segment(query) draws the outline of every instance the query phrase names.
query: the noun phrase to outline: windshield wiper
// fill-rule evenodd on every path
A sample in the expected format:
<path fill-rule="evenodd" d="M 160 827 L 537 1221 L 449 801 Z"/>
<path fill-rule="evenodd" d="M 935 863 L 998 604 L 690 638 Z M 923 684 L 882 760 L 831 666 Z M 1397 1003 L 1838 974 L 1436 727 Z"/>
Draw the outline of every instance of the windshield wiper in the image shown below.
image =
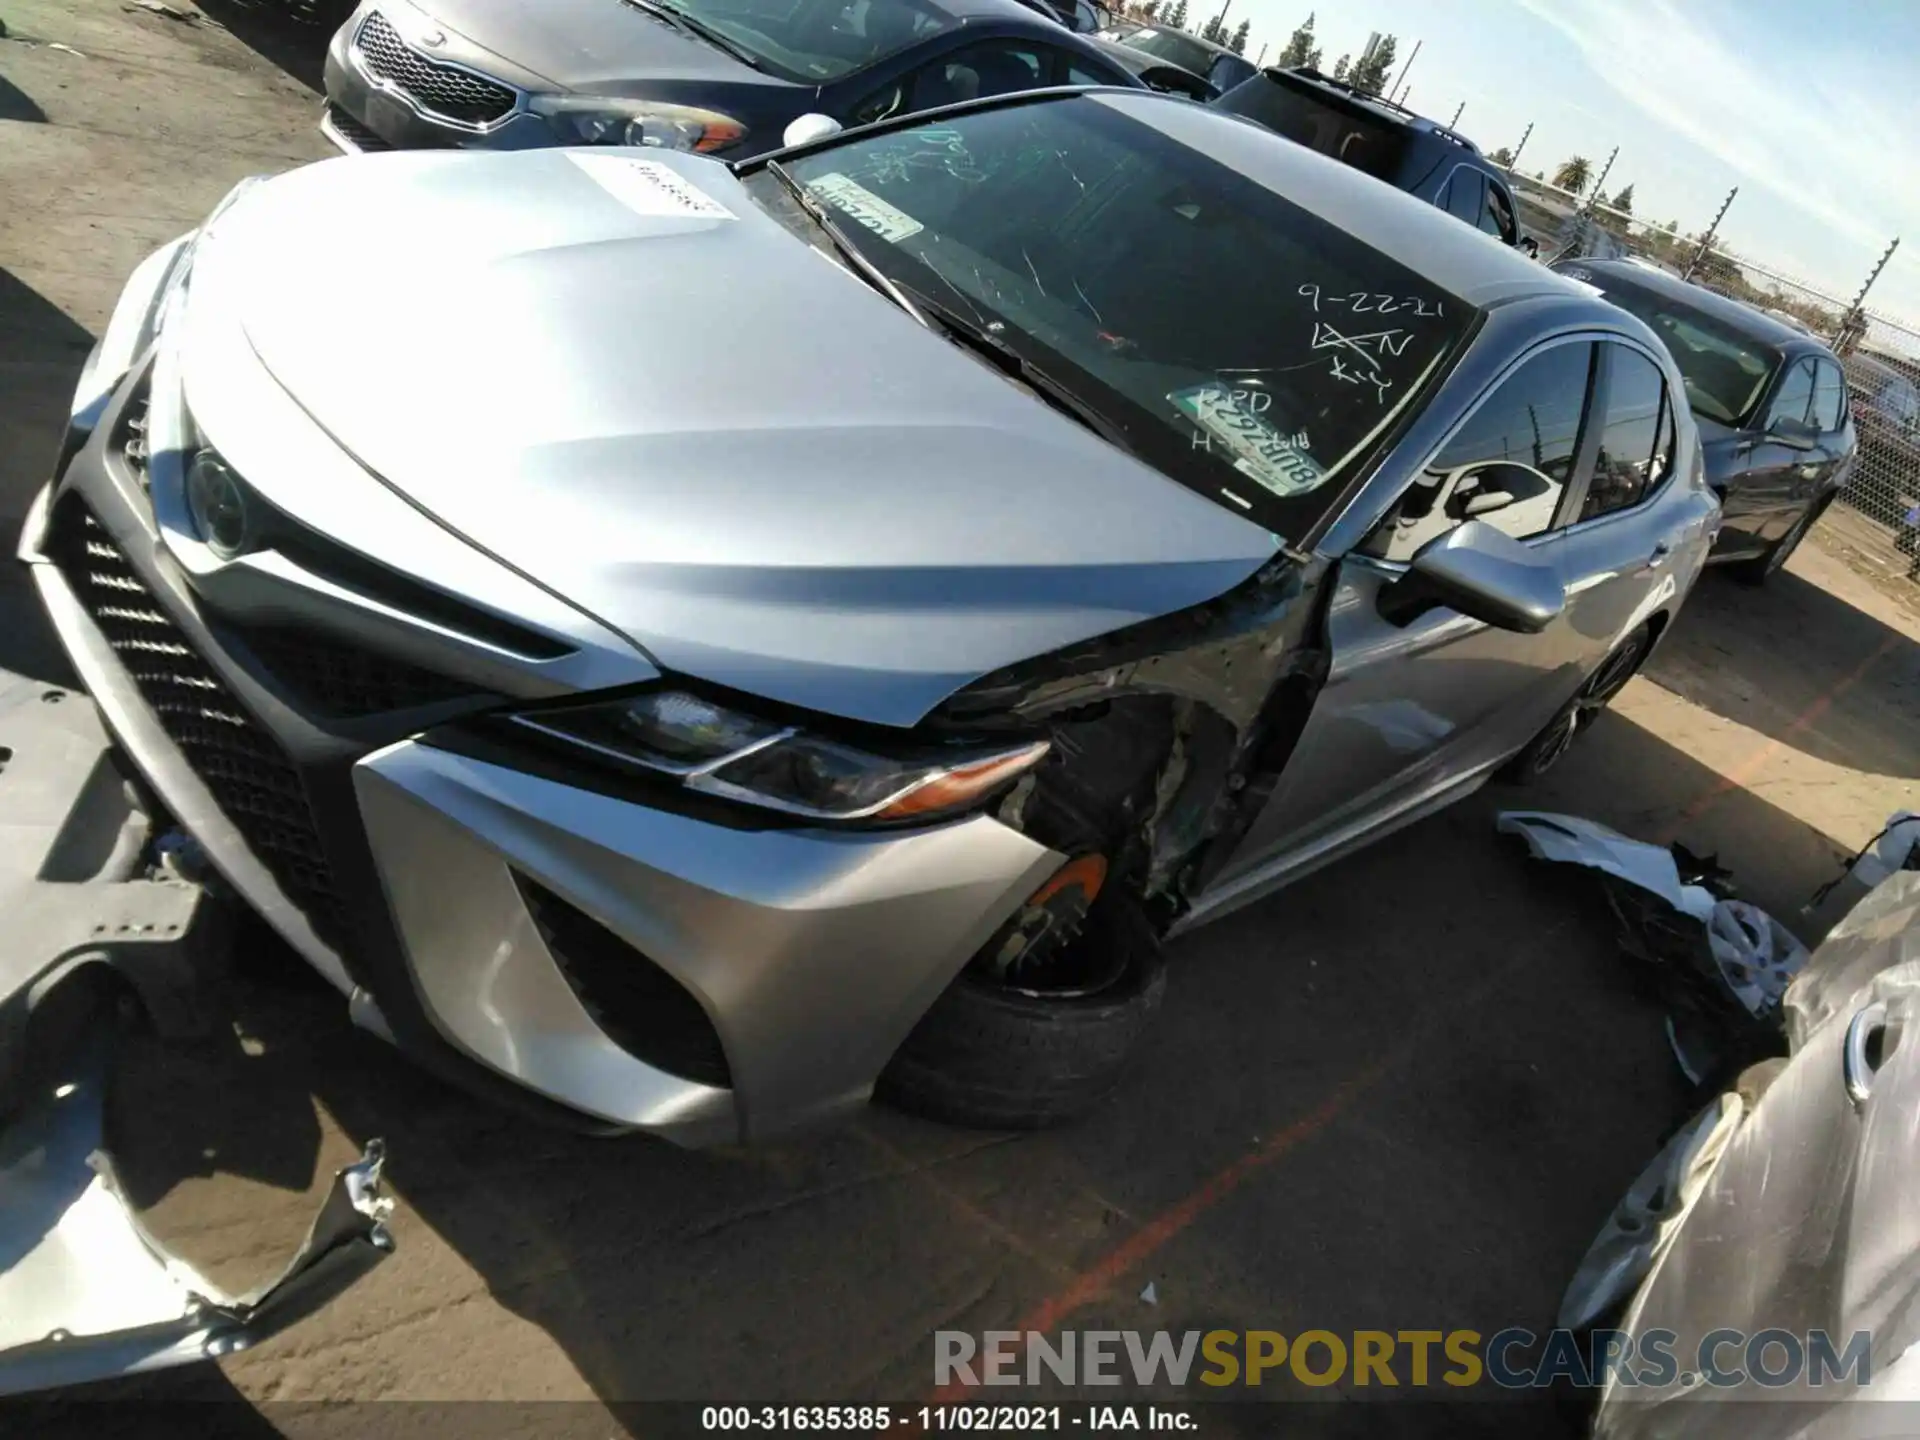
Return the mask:
<path fill-rule="evenodd" d="M 767 67 L 759 57 L 704 21 L 680 8 L 657 0 L 625 0 L 625 2 L 694 35 L 756 70 L 765 71 Z"/>
<path fill-rule="evenodd" d="M 836 249 L 868 283 L 885 295 L 923 327 L 933 329 L 933 325 L 921 308 L 848 237 L 824 206 L 778 161 L 768 160 L 763 168 L 785 187 L 799 206 L 830 240 Z"/>
<path fill-rule="evenodd" d="M 993 331 L 916 291 L 907 292 L 920 310 L 931 317 L 948 339 L 967 349 L 1072 418 L 1115 447 L 1132 455 L 1136 449 L 1113 420 L 1081 398 L 1075 391 L 1034 364 Z"/>

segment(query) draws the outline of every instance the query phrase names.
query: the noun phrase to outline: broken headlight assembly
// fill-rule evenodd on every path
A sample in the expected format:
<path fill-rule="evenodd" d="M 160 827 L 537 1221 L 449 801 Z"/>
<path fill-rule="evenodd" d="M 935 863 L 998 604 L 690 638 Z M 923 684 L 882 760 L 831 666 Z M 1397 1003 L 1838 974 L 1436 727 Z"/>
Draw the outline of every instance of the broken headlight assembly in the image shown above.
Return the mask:
<path fill-rule="evenodd" d="M 746 137 L 746 126 L 732 116 L 710 109 L 661 101 L 594 96 L 536 96 L 529 107 L 544 118 L 566 144 L 623 145 L 712 153 L 729 147 Z"/>
<path fill-rule="evenodd" d="M 663 690 L 601 703 L 515 715 L 514 723 L 612 762 L 674 779 L 691 791 L 802 818 L 833 822 L 927 821 L 963 812 L 1037 764 L 1050 748 L 1045 740 L 985 747 L 944 747 L 911 755 L 886 755 L 818 735 L 800 727 L 755 716 L 683 691 Z"/>

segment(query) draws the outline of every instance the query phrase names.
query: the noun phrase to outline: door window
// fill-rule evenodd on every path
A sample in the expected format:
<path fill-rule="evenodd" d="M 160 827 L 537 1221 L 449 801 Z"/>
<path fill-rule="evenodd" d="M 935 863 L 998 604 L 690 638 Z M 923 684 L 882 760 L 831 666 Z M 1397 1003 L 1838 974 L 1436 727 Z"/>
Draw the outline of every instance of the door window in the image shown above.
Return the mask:
<path fill-rule="evenodd" d="M 1403 496 L 1366 545 L 1366 552 L 1388 560 L 1406 561 L 1427 544 L 1468 519 L 1476 519 L 1521 540 L 1550 530 L 1573 469 L 1589 394 L 1594 345 L 1580 342 L 1550 346 L 1529 358 L 1477 408 Z M 1493 475 L 1479 473 L 1497 462 L 1503 467 Z"/>
<path fill-rule="evenodd" d="M 1062 55 L 1064 79 L 1060 83 L 1071 85 L 1124 85 L 1128 83 L 1125 78 L 1115 73 L 1098 68 L 1084 57 L 1069 52 Z"/>
<path fill-rule="evenodd" d="M 1517 238 L 1517 228 L 1511 201 L 1502 186 L 1484 178 L 1486 204 L 1481 216 L 1479 228 L 1511 245 Z"/>
<path fill-rule="evenodd" d="M 1812 401 L 1811 420 L 1816 430 L 1823 434 L 1831 434 L 1840 430 L 1843 422 L 1846 387 L 1844 377 L 1836 365 L 1821 360 L 1817 365 Z"/>
<path fill-rule="evenodd" d="M 1040 88 L 1050 83 L 1054 53 L 1050 47 L 1019 41 L 988 41 L 954 50 L 894 83 L 855 107 L 851 115 L 856 124 L 870 123 L 896 114 L 925 110 L 978 98 Z"/>
<path fill-rule="evenodd" d="M 1659 369 L 1644 355 L 1623 345 L 1606 345 L 1610 365 L 1607 407 L 1594 468 L 1579 518 L 1588 520 L 1635 505 L 1664 478 L 1664 466 L 1672 448 L 1667 441 L 1666 389 Z"/>
<path fill-rule="evenodd" d="M 1465 167 L 1457 168 L 1450 180 L 1444 206 L 1455 217 L 1477 226 L 1485 209 L 1483 195 L 1485 186 L 1484 179 L 1478 172 Z"/>
<path fill-rule="evenodd" d="M 1802 360 L 1784 378 L 1774 401 L 1768 412 L 1768 426 L 1780 421 L 1806 421 L 1810 409 L 1814 387 L 1814 378 L 1812 361 Z"/>

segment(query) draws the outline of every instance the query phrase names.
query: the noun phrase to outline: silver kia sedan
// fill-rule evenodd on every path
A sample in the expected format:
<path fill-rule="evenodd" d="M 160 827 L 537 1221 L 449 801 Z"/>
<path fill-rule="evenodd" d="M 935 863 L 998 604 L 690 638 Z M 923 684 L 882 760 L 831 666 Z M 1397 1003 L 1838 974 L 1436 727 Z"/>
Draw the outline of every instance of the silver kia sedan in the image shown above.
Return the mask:
<path fill-rule="evenodd" d="M 1112 1091 L 1163 990 L 1163 944 L 1505 774 L 1545 769 L 1646 658 L 1694 584 L 1719 522 L 1677 371 L 1640 320 L 1383 183 L 1237 119 L 1150 92 L 1088 90 L 997 98 L 868 128 L 741 165 L 656 148 L 393 154 L 337 159 L 241 187 L 205 225 L 140 266 L 83 375 L 57 473 L 26 522 L 22 545 L 48 614 L 115 735 L 209 863 L 347 998 L 354 1017 L 434 1068 L 558 1118 L 700 1144 L 758 1138 L 882 1097 L 957 1122 L 1016 1127 L 1066 1119 Z"/>

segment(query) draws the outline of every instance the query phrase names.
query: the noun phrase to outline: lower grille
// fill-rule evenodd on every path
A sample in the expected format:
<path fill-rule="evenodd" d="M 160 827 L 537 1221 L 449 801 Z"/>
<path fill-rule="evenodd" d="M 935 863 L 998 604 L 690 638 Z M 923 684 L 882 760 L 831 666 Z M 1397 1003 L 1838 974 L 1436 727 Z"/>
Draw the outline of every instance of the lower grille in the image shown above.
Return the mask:
<path fill-rule="evenodd" d="M 341 140 L 358 152 L 367 153 L 388 151 L 393 148 L 387 140 L 363 124 L 340 106 L 329 103 L 325 113 L 326 123 Z"/>
<path fill-rule="evenodd" d="M 514 875 L 534 923 L 557 965 L 595 1024 L 616 1044 L 646 1064 L 684 1079 L 720 1088 L 731 1087 L 730 1068 L 719 1036 L 701 1003 L 659 965 L 591 917 L 527 877 Z"/>
<path fill-rule="evenodd" d="M 514 110 L 517 92 L 507 86 L 457 66 L 432 60 L 411 49 L 391 23 L 376 11 L 365 17 L 353 40 L 367 72 L 410 98 L 422 111 L 463 124 L 483 125 L 502 119 Z"/>
<path fill-rule="evenodd" d="M 150 709 L 246 842 L 325 941 L 338 945 L 342 931 L 338 896 L 302 779 L 284 752 L 195 651 L 154 598 L 108 533 L 77 496 L 68 496 L 56 508 L 47 550 L 136 684 Z"/>

